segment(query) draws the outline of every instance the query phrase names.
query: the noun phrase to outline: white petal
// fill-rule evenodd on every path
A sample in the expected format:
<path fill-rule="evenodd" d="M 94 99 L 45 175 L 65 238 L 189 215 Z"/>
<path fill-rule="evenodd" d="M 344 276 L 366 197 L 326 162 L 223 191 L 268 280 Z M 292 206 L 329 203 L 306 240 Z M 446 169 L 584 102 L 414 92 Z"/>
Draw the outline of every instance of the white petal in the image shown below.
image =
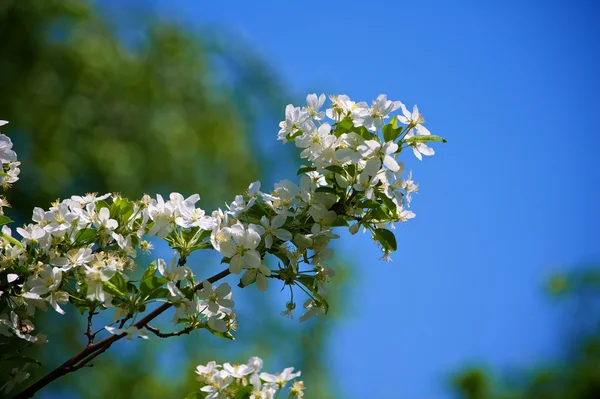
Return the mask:
<path fill-rule="evenodd" d="M 414 146 L 412 147 L 414 155 L 420 160 L 422 160 L 422 156 L 418 149 L 416 149 L 418 148 Z"/>
<path fill-rule="evenodd" d="M 276 228 L 278 228 L 282 226 L 286 221 L 287 217 L 284 215 L 277 215 L 272 219 L 271 223 L 271 227 Z"/>
<path fill-rule="evenodd" d="M 431 135 L 430 131 L 425 127 L 422 125 L 420 124 L 416 126 L 417 134 L 420 135 Z"/>
<path fill-rule="evenodd" d="M 256 284 L 259 291 L 266 291 L 268 287 L 268 281 L 266 277 L 266 276 L 261 273 L 258 273 L 256 280 Z"/>
<path fill-rule="evenodd" d="M 395 172 L 399 170 L 401 168 L 400 167 L 396 161 L 392 156 L 388 155 L 387 154 L 384 158 L 383 162 L 385 166 L 389 168 L 392 172 Z"/>
<path fill-rule="evenodd" d="M 435 154 L 435 153 L 434 149 L 429 147 L 426 145 L 421 143 L 418 147 L 420 153 L 424 154 L 422 155 L 431 156 Z"/>
<path fill-rule="evenodd" d="M 251 251 L 246 251 L 243 257 L 244 263 L 246 263 L 249 267 L 256 268 L 260 266 L 261 260 L 260 254 L 257 251 L 253 250 L 249 250 Z"/>
<path fill-rule="evenodd" d="M 268 250 L 269 249 L 272 247 L 273 241 L 273 236 L 271 234 L 267 234 L 269 235 L 265 236 L 265 246 Z"/>
<path fill-rule="evenodd" d="M 282 229 L 277 229 L 275 232 L 275 236 L 282 240 L 283 241 L 289 241 L 292 239 L 292 235 L 289 231 Z"/>
<path fill-rule="evenodd" d="M 242 272 L 243 268 L 244 262 L 239 254 L 236 254 L 236 255 L 232 257 L 230 261 L 230 265 L 229 269 L 231 273 L 238 274 Z"/>

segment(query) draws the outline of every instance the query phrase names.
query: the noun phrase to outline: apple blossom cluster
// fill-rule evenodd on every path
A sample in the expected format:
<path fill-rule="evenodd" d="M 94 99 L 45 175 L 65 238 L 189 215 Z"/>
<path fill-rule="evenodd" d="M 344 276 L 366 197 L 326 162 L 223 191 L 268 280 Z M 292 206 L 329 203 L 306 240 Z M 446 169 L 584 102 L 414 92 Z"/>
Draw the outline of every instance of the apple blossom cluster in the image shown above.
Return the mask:
<path fill-rule="evenodd" d="M 0 134 L 0 161 L 2 164 L 2 169 L 0 172 L 0 185 L 5 189 L 9 188 L 10 186 L 18 180 L 20 162 L 17 161 L 17 155 L 12 148 L 13 144 L 9 137 L 3 134 Z M 3 197 L 0 200 L 0 216 L 2 213 L 2 207 L 7 206 L 7 204 Z M 0 127 L 5 125 L 9 122 L 0 119 Z"/>
<path fill-rule="evenodd" d="M 283 314 L 292 318 L 296 306 L 295 291 L 304 292 L 302 321 L 327 312 L 328 281 L 336 274 L 329 262 L 333 257 L 332 240 L 339 238 L 334 229 L 348 228 L 350 233 L 369 232 L 387 261 L 398 246 L 391 228 L 416 216 L 409 208 L 418 187 L 399 159 L 404 149 L 410 148 L 418 159 L 435 153 L 426 143 L 446 141 L 428 131 L 416 105 L 410 113 L 405 105 L 381 95 L 370 104 L 353 102 L 345 95 L 331 96 L 331 107 L 321 112 L 326 96 L 310 94 L 304 107 L 287 106 L 277 139 L 294 143 L 307 163 L 298 170 L 299 181 L 284 180 L 275 184 L 273 189 L 261 191 L 261 182 L 255 182 L 222 209 L 207 212 L 197 205 L 201 196 L 171 193 L 168 198 L 144 195 L 139 201 L 130 201 L 116 194 L 74 196 L 54 203 L 49 209 L 34 208 L 31 223 L 16 229 L 17 237 L 7 225 L 11 220 L 2 214 L 0 240 L 0 338 L 18 339 L 29 344 L 44 341 L 43 335 L 35 332 L 34 319 L 37 310 L 46 310 L 48 305 L 60 314 L 67 302 L 88 314 L 88 347 L 99 333 L 130 339 L 135 335 L 146 339 L 149 333 L 162 337 L 177 336 L 203 327 L 218 336 L 231 339 L 237 326 L 231 287 L 226 283 L 212 284 L 229 274 L 239 275 L 239 288 L 254 285 L 261 291 L 267 290 L 270 281 L 278 280 L 289 289 L 290 298 Z M 189 255 L 198 250 L 217 250 L 228 268 L 217 276 L 197 278 L 199 267 L 187 265 Z M 173 332 L 163 332 L 139 318 L 158 303 L 167 304 L 175 309 L 172 321 L 180 330 Z M 137 257 L 138 251 L 152 251 L 148 236 L 165 240 L 175 252 L 171 261 L 159 259 L 149 265 L 141 265 Z M 0 155 L 7 184 L 16 181 L 18 163 L 9 138 L 0 134 Z M 238 380 L 224 366 L 206 378 L 209 398 L 223 397 L 218 392 Z M 103 310 L 113 310 L 115 322 L 95 332 L 91 329 L 93 316 Z M 259 391 L 270 392 L 273 383 L 262 373 L 249 382 Z M 255 375 L 259 368 L 247 365 Z M 269 258 L 276 261 L 276 267 L 270 266 Z M 391 116 L 399 108 L 402 114 Z"/>
<path fill-rule="evenodd" d="M 263 360 L 257 357 L 253 357 L 245 364 L 235 364 L 225 363 L 219 366 L 214 360 L 205 365 L 197 365 L 196 373 L 202 386 L 198 392 L 191 393 L 186 399 L 194 399 L 198 398 L 209 399 L 230 399 L 237 398 L 260 399 L 273 399 L 291 380 L 302 375 L 300 371 L 293 373 L 293 367 L 284 369 L 281 373 L 273 374 L 262 372 Z M 288 399 L 304 397 L 304 385 L 302 381 L 294 381 L 289 390 Z"/>
<path fill-rule="evenodd" d="M 173 321 L 197 328 L 203 327 L 221 333 L 226 333 L 236 325 L 231 288 L 226 282 L 216 287 L 206 280 L 198 290 L 194 274 L 181 258 L 176 256 L 168 263 L 161 258 L 147 266 L 139 280 L 134 279 L 137 250 L 150 250 L 152 245 L 142 238 L 146 235 L 158 235 L 165 238 L 167 229 L 173 236 L 169 239 L 176 240 L 183 230 L 175 230 L 176 226 L 191 226 L 194 222 L 185 215 L 190 203 L 199 199 L 195 196 L 185 199 L 179 194 L 173 194 L 166 203 L 159 194 L 156 199 L 145 198 L 139 202 L 131 202 L 116 195 L 101 195 L 89 194 L 85 196 L 75 196 L 57 203 L 47 210 L 34 208 L 32 223 L 16 229 L 21 239 L 13 238 L 11 229 L 3 225 L 0 270 L 6 273 L 7 284 L 0 293 L 2 301 L 8 304 L 0 314 L 0 334 L 17 336 L 31 342 L 37 341 L 37 336 L 32 334 L 34 327 L 31 321 L 37 309 L 46 310 L 46 304 L 59 313 L 64 314 L 61 305 L 70 302 L 82 310 L 115 308 L 114 318 L 119 327 L 108 326 L 104 328 L 112 334 L 142 335 L 133 324 L 126 325 L 133 315 L 144 310 L 148 304 L 166 299 L 172 303 L 176 310 Z M 164 226 L 165 208 L 174 222 Z M 196 228 L 194 232 L 197 236 L 203 231 L 209 231 Z"/>

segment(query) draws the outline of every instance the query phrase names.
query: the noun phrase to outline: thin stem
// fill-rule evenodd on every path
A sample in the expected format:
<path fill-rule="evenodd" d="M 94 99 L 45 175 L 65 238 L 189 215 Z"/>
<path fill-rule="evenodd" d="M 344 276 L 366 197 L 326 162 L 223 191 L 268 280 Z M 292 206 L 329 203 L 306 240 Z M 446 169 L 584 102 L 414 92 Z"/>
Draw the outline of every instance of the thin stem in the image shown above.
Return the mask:
<path fill-rule="evenodd" d="M 0 237 L 1 237 L 6 240 L 12 244 L 22 248 L 24 247 L 22 243 L 18 240 L 17 239 L 6 234 L 2 232 L 0 232 Z"/>

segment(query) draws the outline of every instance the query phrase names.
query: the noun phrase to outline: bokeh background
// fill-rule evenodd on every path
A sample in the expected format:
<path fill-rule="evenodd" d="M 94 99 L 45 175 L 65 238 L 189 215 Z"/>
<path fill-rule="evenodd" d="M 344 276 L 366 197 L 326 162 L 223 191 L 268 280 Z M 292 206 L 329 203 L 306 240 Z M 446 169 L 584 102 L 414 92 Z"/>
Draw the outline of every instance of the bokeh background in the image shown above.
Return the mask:
<path fill-rule="evenodd" d="M 343 234 L 338 244 L 332 315 L 304 324 L 279 316 L 286 302 L 274 286 L 266 297 L 251 290 L 236 291 L 241 328 L 232 344 L 200 333 L 180 339 L 119 343 L 90 368 L 53 383 L 40 398 L 180 398 L 195 388 L 192 368 L 211 359 L 242 362 L 252 355 L 264 357 L 270 370 L 292 365 L 302 370 L 309 398 L 475 398 L 600 398 L 599 270 L 598 119 L 600 104 L 600 8 L 594 1 L 430 1 L 328 2 L 246 1 L 214 2 L 161 0 L 45 1 L 3 0 L 0 4 L 0 118 L 11 121 L 2 131 L 11 137 L 22 162 L 21 179 L 9 193 L 10 215 L 21 224 L 30 218 L 32 208 L 75 193 L 117 191 L 133 199 L 144 193 L 199 193 L 207 210 L 222 205 L 258 178 L 266 185 L 293 176 L 300 161 L 295 150 L 274 140 L 286 103 L 302 104 L 307 93 L 347 94 L 357 101 L 368 101 L 383 93 L 410 106 L 417 103 L 431 131 L 448 139 L 433 158 L 404 160 L 421 189 L 412 206 L 418 217 L 395 230 L 400 245 L 392 263 L 380 262 L 380 253 L 367 236 Z M 43 348 L 44 369 L 53 368 L 81 346 L 83 329 L 66 316 L 48 314 L 45 321 L 52 344 Z M 200 254 L 193 260 L 210 275 L 219 268 L 216 257 Z M 168 251 L 158 247 L 156 256 L 168 256 Z"/>

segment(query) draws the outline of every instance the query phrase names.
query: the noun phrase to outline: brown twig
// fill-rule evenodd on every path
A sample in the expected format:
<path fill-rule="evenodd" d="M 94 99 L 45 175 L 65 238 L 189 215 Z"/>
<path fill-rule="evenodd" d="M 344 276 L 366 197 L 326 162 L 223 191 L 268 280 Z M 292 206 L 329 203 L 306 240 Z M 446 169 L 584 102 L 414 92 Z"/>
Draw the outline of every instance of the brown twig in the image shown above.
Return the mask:
<path fill-rule="evenodd" d="M 98 312 L 95 312 L 95 307 L 89 309 L 87 323 L 87 327 L 85 335 L 87 336 L 88 340 L 88 346 L 92 345 L 94 340 L 97 333 L 92 333 L 92 320 L 94 315 L 98 314 Z"/>
<path fill-rule="evenodd" d="M 78 353 L 20 393 L 13 397 L 13 399 L 23 399 L 33 397 L 35 393 L 62 376 L 86 366 L 92 360 L 110 348 L 113 343 L 121 339 L 127 335 L 126 332 L 118 335 L 113 335 L 98 342 L 87 346 Z M 158 307 L 135 323 L 134 326 L 140 329 L 144 327 L 153 320 L 172 306 L 172 303 L 164 303 Z M 210 283 L 216 282 L 230 274 L 229 270 L 225 269 L 219 273 L 207 279 Z M 194 288 L 195 291 L 202 289 L 202 283 L 198 283 Z"/>
<path fill-rule="evenodd" d="M 149 325 L 146 325 L 145 328 L 157 336 L 161 338 L 166 338 L 188 334 L 195 330 L 196 328 L 191 326 L 187 327 L 182 330 L 176 332 L 166 333 L 161 332 L 158 328 L 153 327 Z"/>

